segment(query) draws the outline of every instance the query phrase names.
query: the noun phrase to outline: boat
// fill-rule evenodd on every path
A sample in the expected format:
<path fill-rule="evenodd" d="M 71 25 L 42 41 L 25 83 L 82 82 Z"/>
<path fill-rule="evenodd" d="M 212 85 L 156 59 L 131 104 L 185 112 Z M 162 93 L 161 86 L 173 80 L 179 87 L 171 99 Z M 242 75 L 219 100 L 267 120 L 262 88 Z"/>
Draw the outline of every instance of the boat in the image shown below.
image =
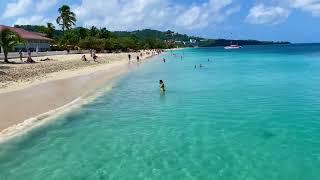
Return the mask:
<path fill-rule="evenodd" d="M 241 46 L 240 46 L 237 44 L 233 44 L 233 42 L 231 39 L 230 46 L 227 46 L 223 48 L 227 50 L 234 49 L 239 49 L 243 47 Z M 232 40 L 232 32 L 230 37 L 231 37 Z"/>
<path fill-rule="evenodd" d="M 232 44 L 229 46 L 224 47 L 224 49 L 228 49 L 226 50 L 233 49 L 239 49 L 243 47 L 238 45 L 232 45 Z"/>

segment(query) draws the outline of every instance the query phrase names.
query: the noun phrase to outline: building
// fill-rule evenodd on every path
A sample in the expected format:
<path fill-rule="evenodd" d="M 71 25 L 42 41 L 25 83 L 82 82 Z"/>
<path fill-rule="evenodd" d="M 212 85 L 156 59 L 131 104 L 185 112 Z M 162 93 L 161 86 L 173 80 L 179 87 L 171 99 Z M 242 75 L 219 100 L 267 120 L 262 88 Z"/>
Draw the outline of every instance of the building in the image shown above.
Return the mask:
<path fill-rule="evenodd" d="M 190 39 L 190 43 L 193 44 L 194 44 L 198 41 L 195 39 Z"/>
<path fill-rule="evenodd" d="M 20 28 L 11 27 L 0 25 L 0 32 L 4 30 L 5 29 L 9 29 L 14 32 L 16 32 L 24 41 L 25 39 L 25 43 L 17 46 L 12 50 L 17 51 L 21 50 L 26 51 L 28 50 L 41 52 L 50 50 L 50 42 L 53 41 L 52 39 L 45 37 L 45 35 L 41 33 L 31 32 L 25 30 Z M 3 52 L 2 49 L 1 47 L 1 52 Z"/>

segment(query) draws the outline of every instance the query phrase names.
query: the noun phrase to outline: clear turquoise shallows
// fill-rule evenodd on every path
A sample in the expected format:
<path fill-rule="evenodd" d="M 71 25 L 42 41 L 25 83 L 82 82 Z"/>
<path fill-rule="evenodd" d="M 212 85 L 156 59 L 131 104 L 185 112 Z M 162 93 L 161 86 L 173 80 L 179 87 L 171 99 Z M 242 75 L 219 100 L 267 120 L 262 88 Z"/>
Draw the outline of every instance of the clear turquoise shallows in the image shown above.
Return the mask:
<path fill-rule="evenodd" d="M 178 56 L 172 56 L 168 53 L 143 64 L 119 79 L 112 90 L 104 93 L 96 100 L 22 136 L 0 145 L 0 179 L 11 180 L 93 180 L 97 179 L 134 180 L 212 180 L 316 180 L 320 178 L 320 45 L 282 45 L 280 46 L 254 46 L 241 49 L 228 51 L 221 48 L 204 48 L 173 51 Z M 166 93 L 159 93 L 159 79 L 164 81 L 167 89 Z M 162 62 L 162 58 L 167 58 L 166 64 Z M 185 56 L 181 61 L 180 55 Z M 199 64 L 204 65 L 200 70 Z"/>

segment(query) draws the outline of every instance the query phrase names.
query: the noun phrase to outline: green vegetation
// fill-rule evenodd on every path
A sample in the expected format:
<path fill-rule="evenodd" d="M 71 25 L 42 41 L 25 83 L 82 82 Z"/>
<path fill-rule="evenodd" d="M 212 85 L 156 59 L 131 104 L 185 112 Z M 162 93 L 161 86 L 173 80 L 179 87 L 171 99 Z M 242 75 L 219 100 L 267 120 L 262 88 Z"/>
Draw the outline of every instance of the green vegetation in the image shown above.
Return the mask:
<path fill-rule="evenodd" d="M 58 16 L 56 20 L 57 24 L 58 24 L 62 27 L 62 31 L 69 30 L 75 25 L 76 21 L 76 17 L 75 13 L 71 11 L 69 6 L 68 5 L 64 5 L 58 9 L 60 15 Z"/>
<path fill-rule="evenodd" d="M 0 45 L 3 49 L 4 57 L 4 61 L 5 63 L 9 63 L 8 58 L 8 52 L 12 50 L 18 44 L 23 42 L 19 36 L 19 35 L 12 31 L 8 29 L 6 29 L 0 32 Z"/>
<path fill-rule="evenodd" d="M 55 30 L 55 26 L 51 23 L 47 23 L 47 27 L 44 29 L 44 33 L 46 34 L 48 38 L 53 38 L 53 34 Z"/>
<path fill-rule="evenodd" d="M 46 36 L 55 40 L 53 43 L 56 46 L 52 46 L 53 50 L 76 49 L 94 49 L 98 51 L 102 51 L 105 50 L 110 52 L 113 51 L 133 51 L 141 49 L 151 49 L 180 47 L 183 45 L 175 44 L 172 38 L 166 36 L 166 32 L 159 31 L 146 29 L 147 30 L 128 32 L 113 32 L 109 31 L 105 28 L 98 28 L 94 26 L 90 28 L 77 27 L 72 29 L 63 31 L 61 30 L 55 30 L 53 26 L 48 24 L 47 26 L 27 25 L 15 25 L 15 27 L 21 28 L 30 31 L 43 33 L 48 35 Z"/>

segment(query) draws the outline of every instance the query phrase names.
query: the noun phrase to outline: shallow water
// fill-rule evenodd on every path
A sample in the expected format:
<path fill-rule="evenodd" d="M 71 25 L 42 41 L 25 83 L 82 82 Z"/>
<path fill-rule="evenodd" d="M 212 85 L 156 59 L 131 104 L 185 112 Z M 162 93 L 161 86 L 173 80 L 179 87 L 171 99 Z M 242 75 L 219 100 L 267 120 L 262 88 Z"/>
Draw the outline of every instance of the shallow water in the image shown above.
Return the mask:
<path fill-rule="evenodd" d="M 188 49 L 174 53 L 185 56 L 183 60 L 170 54 L 164 55 L 168 62 L 163 63 L 160 57 L 140 65 L 138 69 L 121 78 L 111 92 L 106 93 L 98 99 L 40 128 L 0 146 L 0 179 L 128 179 L 205 179 L 234 180 L 250 179 L 280 180 L 284 179 L 297 180 L 308 180 L 319 179 L 320 173 L 320 45 L 291 45 L 283 46 L 247 47 L 241 50 L 227 51 L 220 48 Z M 164 94 L 159 93 L 158 82 L 160 78 L 164 80 L 167 90 Z M 194 69 L 195 64 L 201 64 L 205 67 Z"/>

